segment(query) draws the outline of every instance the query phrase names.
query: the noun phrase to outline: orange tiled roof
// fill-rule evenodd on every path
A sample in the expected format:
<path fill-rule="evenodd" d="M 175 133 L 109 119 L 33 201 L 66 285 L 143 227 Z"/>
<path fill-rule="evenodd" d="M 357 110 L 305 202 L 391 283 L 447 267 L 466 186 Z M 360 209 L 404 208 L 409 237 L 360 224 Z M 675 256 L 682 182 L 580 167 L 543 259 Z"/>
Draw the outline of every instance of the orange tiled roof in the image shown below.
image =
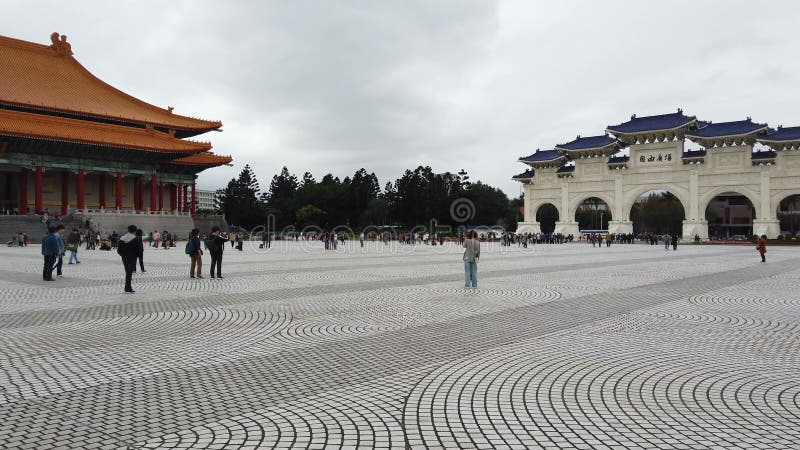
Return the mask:
<path fill-rule="evenodd" d="M 0 135 L 4 135 L 48 139 L 59 141 L 83 143 L 158 152 L 195 153 L 203 152 L 212 149 L 210 143 L 178 139 L 167 133 L 159 132 L 151 127 L 143 128 L 116 125 L 7 110 L 0 110 Z"/>
<path fill-rule="evenodd" d="M 50 36 L 53 44 L 48 46 L 6 37 L 0 35 L 0 102 L 45 109 L 154 125 L 179 130 L 208 131 L 222 127 L 221 122 L 204 120 L 173 114 L 171 108 L 163 109 L 135 98 L 113 87 L 94 76 L 73 57 L 71 47 L 64 37 L 54 33 Z"/>
<path fill-rule="evenodd" d="M 232 157 L 225 155 L 217 155 L 210 152 L 205 153 L 200 153 L 189 156 L 176 159 L 171 161 L 173 163 L 187 165 L 194 165 L 217 166 L 232 163 Z"/>

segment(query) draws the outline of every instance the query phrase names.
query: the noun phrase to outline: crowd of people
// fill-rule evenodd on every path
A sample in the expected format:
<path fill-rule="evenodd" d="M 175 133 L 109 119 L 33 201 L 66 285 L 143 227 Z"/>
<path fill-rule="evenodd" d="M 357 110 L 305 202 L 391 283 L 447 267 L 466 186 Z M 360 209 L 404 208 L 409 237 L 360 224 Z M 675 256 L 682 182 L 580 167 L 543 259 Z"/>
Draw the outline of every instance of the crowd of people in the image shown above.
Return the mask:
<path fill-rule="evenodd" d="M 121 236 L 114 231 L 109 236 L 89 229 L 84 233 L 74 227 L 66 237 L 64 224 L 48 227 L 47 233 L 42 239 L 41 252 L 44 258 L 43 267 L 43 280 L 50 281 L 63 276 L 63 261 L 69 251 L 68 264 L 81 264 L 78 251 L 82 243 L 86 249 L 116 249 L 122 260 L 125 273 L 125 293 L 133 293 L 132 274 L 139 270 L 146 272 L 143 259 L 145 246 L 157 249 L 170 249 L 176 246 L 177 236 L 172 232 L 155 230 L 148 235 L 134 225 L 129 226 L 126 233 Z M 192 229 L 186 242 L 185 252 L 189 258 L 189 278 L 202 278 L 203 257 L 207 251 L 210 258 L 210 278 L 222 278 L 222 257 L 227 243 L 241 251 L 245 232 L 224 233 L 215 225 L 208 235 L 201 234 L 199 229 Z M 477 287 L 477 265 L 480 258 L 480 243 L 483 239 L 473 230 L 461 230 L 455 239 L 449 239 L 464 249 L 463 259 L 465 264 L 465 287 Z M 538 233 L 509 233 L 500 235 L 501 245 L 525 247 L 538 244 L 563 244 L 574 241 L 573 235 Z M 637 238 L 632 234 L 590 233 L 579 235 L 578 240 L 591 243 L 593 247 L 610 247 L 612 243 L 633 244 Z M 439 234 L 417 233 L 397 233 L 397 241 L 401 244 L 416 244 L 443 245 L 445 241 Z M 331 231 L 294 238 L 294 240 L 317 240 L 322 242 L 326 250 L 336 250 L 339 243 L 344 244 L 347 235 Z M 660 235 L 650 234 L 638 237 L 653 246 L 663 243 L 665 250 L 677 250 L 679 239 L 675 233 Z M 379 241 L 388 244 L 394 236 L 389 232 L 363 232 L 357 237 L 362 248 L 366 240 Z M 762 262 L 766 262 L 766 235 L 756 239 L 756 249 L 760 255 Z M 23 231 L 14 235 L 8 245 L 19 246 L 27 245 L 29 239 Z M 273 236 L 266 232 L 261 235 L 261 248 L 270 248 Z"/>
<path fill-rule="evenodd" d="M 561 233 L 512 233 L 510 232 L 501 234 L 501 241 L 503 246 L 511 246 L 515 245 L 525 248 L 529 245 L 544 244 L 563 244 L 571 242 L 575 239 L 572 234 L 564 235 Z"/>

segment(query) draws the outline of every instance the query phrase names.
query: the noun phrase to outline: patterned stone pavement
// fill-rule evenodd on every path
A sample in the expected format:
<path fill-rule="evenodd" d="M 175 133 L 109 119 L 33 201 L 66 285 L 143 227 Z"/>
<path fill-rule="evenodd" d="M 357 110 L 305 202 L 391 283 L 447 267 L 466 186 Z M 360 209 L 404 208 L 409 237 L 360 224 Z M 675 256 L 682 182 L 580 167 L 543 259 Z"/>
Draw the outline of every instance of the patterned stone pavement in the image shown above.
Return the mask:
<path fill-rule="evenodd" d="M 751 246 L 680 246 L 677 252 L 639 244 L 598 249 L 584 244 L 523 248 L 484 244 L 479 289 L 464 290 L 459 248 L 370 244 L 363 251 L 352 244 L 328 253 L 316 243 L 283 243 L 268 250 L 225 251 L 225 279 L 188 279 L 188 261 L 182 250 L 146 250 L 147 273 L 135 275 L 136 295 L 123 295 L 119 257 L 109 252 L 81 251 L 82 265 L 65 265 L 65 276 L 52 284 L 41 281 L 39 248 L 0 249 L 0 448 L 667 448 L 798 448 L 800 430 L 800 249 L 771 247 L 764 265 Z"/>

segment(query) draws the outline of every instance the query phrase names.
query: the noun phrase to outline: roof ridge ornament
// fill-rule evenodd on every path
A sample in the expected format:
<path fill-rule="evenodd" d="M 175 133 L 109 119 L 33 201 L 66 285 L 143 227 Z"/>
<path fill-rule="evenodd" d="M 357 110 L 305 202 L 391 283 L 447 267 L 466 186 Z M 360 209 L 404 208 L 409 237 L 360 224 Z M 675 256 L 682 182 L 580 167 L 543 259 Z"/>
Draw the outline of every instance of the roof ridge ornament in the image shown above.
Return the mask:
<path fill-rule="evenodd" d="M 50 47 L 60 56 L 69 56 L 73 55 L 71 48 L 71 44 L 67 40 L 67 35 L 61 35 L 60 36 L 58 32 L 54 32 L 50 35 L 52 44 Z"/>
<path fill-rule="evenodd" d="M 682 114 L 683 112 L 682 108 L 678 108 L 677 110 L 678 114 Z"/>

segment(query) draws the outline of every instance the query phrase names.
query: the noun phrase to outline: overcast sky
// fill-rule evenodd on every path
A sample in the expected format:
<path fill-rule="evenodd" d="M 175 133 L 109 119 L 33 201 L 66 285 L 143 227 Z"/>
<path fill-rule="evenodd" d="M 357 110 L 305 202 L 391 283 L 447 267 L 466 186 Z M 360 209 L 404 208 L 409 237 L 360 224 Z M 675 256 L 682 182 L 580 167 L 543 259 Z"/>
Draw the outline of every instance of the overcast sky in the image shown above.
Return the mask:
<path fill-rule="evenodd" d="M 467 170 L 472 177 L 502 188 L 509 196 L 519 196 L 520 188 L 509 178 L 525 169 L 516 158 L 583 136 L 603 133 L 605 126 L 627 120 L 632 115 L 671 113 L 681 106 L 687 114 L 718 122 L 748 117 L 772 125 L 800 125 L 798 98 L 800 1 L 524 1 L 421 0 L 305 1 L 60 1 L 4 0 L 0 6 L 0 34 L 45 44 L 53 30 L 67 35 L 77 59 L 98 77 L 132 95 L 159 106 L 175 106 L 175 113 L 223 121 L 225 132 L 199 136 L 211 141 L 217 154 L 232 154 L 236 165 L 208 170 L 199 177 L 200 188 L 220 188 L 248 162 L 255 170 L 263 189 L 284 164 L 299 176 L 309 170 L 319 179 L 328 171 L 342 178 L 362 167 L 377 174 L 382 185 L 417 165 L 431 165 L 436 172 Z"/>

